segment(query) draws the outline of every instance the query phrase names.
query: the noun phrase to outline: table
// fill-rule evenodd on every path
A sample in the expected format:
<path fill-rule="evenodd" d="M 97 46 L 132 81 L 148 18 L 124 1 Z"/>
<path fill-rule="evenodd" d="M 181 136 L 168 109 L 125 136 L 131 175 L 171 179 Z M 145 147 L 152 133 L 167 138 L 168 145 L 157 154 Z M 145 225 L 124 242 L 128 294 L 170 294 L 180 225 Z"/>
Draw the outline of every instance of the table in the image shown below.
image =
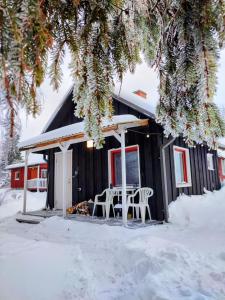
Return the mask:
<path fill-rule="evenodd" d="M 122 208 L 122 187 L 114 187 L 113 189 L 115 192 L 115 196 L 116 196 L 118 200 L 117 199 L 118 203 L 113 207 L 118 210 L 117 215 L 118 217 L 119 215 L 119 210 L 123 209 Z M 139 187 L 127 187 L 126 190 L 127 195 L 133 194 Z"/>

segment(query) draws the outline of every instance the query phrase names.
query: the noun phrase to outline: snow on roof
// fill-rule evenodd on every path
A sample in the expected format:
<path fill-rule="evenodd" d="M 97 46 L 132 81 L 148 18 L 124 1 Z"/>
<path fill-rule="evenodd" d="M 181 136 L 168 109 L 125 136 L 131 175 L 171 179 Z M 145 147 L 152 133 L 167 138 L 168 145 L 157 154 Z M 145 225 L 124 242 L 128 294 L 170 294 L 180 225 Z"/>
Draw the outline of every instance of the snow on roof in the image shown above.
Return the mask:
<path fill-rule="evenodd" d="M 83 135 L 84 133 L 84 121 L 76 123 L 70 125 L 59 128 L 45 133 L 43 133 L 35 137 L 19 143 L 19 148 L 23 148 L 39 144 L 40 143 L 54 141 L 54 140 L 67 137 L 82 133 Z M 113 115 L 112 120 L 103 120 L 103 125 L 101 127 L 106 128 L 113 125 L 117 125 L 127 123 L 131 123 L 139 120 L 138 118 L 132 115 L 126 115 L 120 115 L 114 116 Z"/>
<path fill-rule="evenodd" d="M 28 160 L 28 166 L 33 166 L 45 163 L 47 162 L 44 160 L 42 156 L 36 156 L 38 157 L 33 158 L 35 157 L 30 157 Z M 5 169 L 7 170 L 14 169 L 22 167 L 24 167 L 25 163 L 24 162 L 21 162 L 13 164 L 7 166 Z"/>
<path fill-rule="evenodd" d="M 220 138 L 219 140 L 218 138 L 218 143 L 219 149 L 221 149 L 225 150 L 225 138 Z"/>
<path fill-rule="evenodd" d="M 218 157 L 223 158 L 225 158 L 225 150 L 218 149 L 217 151 Z"/>
<path fill-rule="evenodd" d="M 134 74 L 127 72 L 124 77 L 122 83 L 115 79 L 115 85 L 113 93 L 113 96 L 122 102 L 126 102 L 129 106 L 130 103 L 136 109 L 140 109 L 149 116 L 154 117 L 157 104 L 159 100 L 159 94 L 158 90 L 159 80 L 157 74 L 157 72 L 152 69 L 149 69 L 149 66 L 145 63 L 137 66 Z M 47 129 L 56 116 L 60 109 L 67 100 L 68 97 L 73 90 L 71 86 L 65 96 L 57 107 L 44 127 L 41 133 L 44 133 Z M 133 93 L 137 90 L 141 90 L 146 93 L 147 97 L 143 98 Z"/>

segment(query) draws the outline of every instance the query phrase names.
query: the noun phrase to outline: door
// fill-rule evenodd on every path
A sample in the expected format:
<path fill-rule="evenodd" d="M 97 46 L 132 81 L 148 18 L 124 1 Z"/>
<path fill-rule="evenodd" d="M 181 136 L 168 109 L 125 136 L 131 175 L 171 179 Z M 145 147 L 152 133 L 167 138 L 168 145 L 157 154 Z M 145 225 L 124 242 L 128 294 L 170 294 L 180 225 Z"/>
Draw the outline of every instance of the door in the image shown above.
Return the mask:
<path fill-rule="evenodd" d="M 55 155 L 55 171 L 54 176 L 55 180 L 54 189 L 54 208 L 57 209 L 63 209 L 63 201 L 62 203 L 63 197 L 63 159 L 62 152 L 56 152 Z M 72 205 L 72 150 L 68 150 L 67 153 L 67 170 L 66 191 L 66 208 L 71 207 Z"/>

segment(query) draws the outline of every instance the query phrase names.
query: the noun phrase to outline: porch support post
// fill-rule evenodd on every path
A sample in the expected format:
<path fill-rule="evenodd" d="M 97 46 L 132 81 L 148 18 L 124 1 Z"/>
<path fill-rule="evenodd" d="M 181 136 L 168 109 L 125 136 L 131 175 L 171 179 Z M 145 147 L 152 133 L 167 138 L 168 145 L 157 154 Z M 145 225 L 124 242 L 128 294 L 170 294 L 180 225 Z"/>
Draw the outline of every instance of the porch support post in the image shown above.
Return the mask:
<path fill-rule="evenodd" d="M 67 191 L 67 179 L 68 181 L 67 174 L 67 151 L 70 145 L 69 143 L 63 143 L 65 144 L 60 144 L 60 148 L 62 152 L 63 164 L 63 200 L 63 217 L 66 217 L 66 213 Z"/>
<path fill-rule="evenodd" d="M 126 225 L 127 223 L 127 211 L 126 194 L 126 163 L 125 146 L 125 130 L 122 130 L 121 135 L 121 161 L 122 179 L 122 212 L 123 224 Z"/>
<path fill-rule="evenodd" d="M 23 205 L 23 211 L 24 215 L 26 213 L 26 209 L 27 195 L 27 181 L 28 165 L 28 161 L 29 153 L 31 152 L 27 151 L 25 153 L 25 160 L 24 175 L 24 190 Z"/>

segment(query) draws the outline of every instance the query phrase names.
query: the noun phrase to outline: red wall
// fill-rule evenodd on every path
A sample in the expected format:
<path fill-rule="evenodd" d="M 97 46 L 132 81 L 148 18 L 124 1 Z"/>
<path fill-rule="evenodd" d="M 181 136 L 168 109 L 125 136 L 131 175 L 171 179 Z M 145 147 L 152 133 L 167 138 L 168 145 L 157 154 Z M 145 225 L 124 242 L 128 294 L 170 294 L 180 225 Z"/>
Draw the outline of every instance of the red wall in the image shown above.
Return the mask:
<path fill-rule="evenodd" d="M 11 188 L 19 189 L 24 187 L 24 167 L 20 167 L 20 168 L 11 169 Z M 29 167 L 28 168 L 28 180 L 37 178 L 38 166 L 31 166 Z M 43 169 L 47 169 L 47 163 L 42 163 L 44 164 L 40 164 L 40 172 L 39 177 L 41 177 L 41 170 Z M 20 178 L 19 180 L 15 180 L 15 174 L 18 170 L 20 173 Z"/>
<path fill-rule="evenodd" d="M 225 160 L 225 158 L 218 158 L 218 165 L 219 171 L 219 175 L 221 182 L 224 180 L 225 180 L 225 176 L 222 171 L 222 160 Z"/>
<path fill-rule="evenodd" d="M 11 188 L 23 188 L 24 186 L 24 167 L 22 167 L 20 168 L 12 169 L 11 172 Z M 18 170 L 20 173 L 20 178 L 19 180 L 15 180 L 15 174 Z"/>

